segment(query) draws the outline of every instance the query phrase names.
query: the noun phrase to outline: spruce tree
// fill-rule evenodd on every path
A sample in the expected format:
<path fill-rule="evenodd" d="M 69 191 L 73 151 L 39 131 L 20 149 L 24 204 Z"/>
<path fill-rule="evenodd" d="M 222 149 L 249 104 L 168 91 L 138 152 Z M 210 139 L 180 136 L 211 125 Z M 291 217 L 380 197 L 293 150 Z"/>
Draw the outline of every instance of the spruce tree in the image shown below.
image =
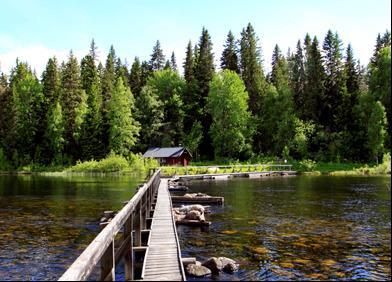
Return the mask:
<path fill-rule="evenodd" d="M 300 40 L 298 40 L 295 54 L 293 59 L 292 78 L 291 84 L 293 91 L 293 95 L 295 106 L 297 112 L 302 112 L 305 86 L 306 79 L 305 74 L 304 56 L 303 51 Z"/>
<path fill-rule="evenodd" d="M 194 111 L 193 114 L 198 115 L 194 120 L 200 121 L 203 127 L 203 140 L 200 146 L 201 150 L 201 154 L 205 156 L 212 157 L 213 151 L 211 144 L 210 137 L 208 133 L 211 122 L 211 117 L 208 113 L 203 110 L 206 104 L 206 99 L 208 95 L 211 80 L 215 71 L 214 60 L 212 49 L 212 44 L 210 36 L 207 29 L 203 27 L 201 36 L 199 40 L 196 63 L 195 68 L 195 77 L 197 88 L 198 93 L 194 96 L 195 100 L 190 102 L 194 105 L 198 105 L 198 106 L 201 111 Z"/>
<path fill-rule="evenodd" d="M 141 65 L 141 84 L 142 88 L 147 83 L 147 79 L 152 75 L 152 71 L 150 69 L 149 63 L 147 61 L 143 61 Z"/>
<path fill-rule="evenodd" d="M 341 47 L 342 43 L 337 34 L 329 30 L 324 40 L 323 47 L 325 71 L 326 75 L 325 84 L 325 92 L 322 98 L 322 113 L 321 124 L 326 126 L 327 131 L 338 131 L 344 129 L 347 119 L 347 108 L 349 100 L 345 83 L 344 67 L 342 59 Z"/>
<path fill-rule="evenodd" d="M 240 64 L 241 76 L 244 82 L 246 89 L 249 94 L 249 108 L 255 121 L 256 127 L 254 139 L 254 148 L 257 153 L 261 152 L 263 144 L 263 135 L 260 128 L 263 109 L 263 99 L 265 95 L 266 84 L 261 62 L 261 52 L 258 46 L 258 39 L 251 24 L 249 23 L 246 29 L 241 32 L 240 47 Z"/>
<path fill-rule="evenodd" d="M 151 71 L 155 71 L 162 70 L 164 67 L 165 59 L 165 55 L 164 57 L 163 52 L 160 45 L 160 41 L 158 40 L 157 40 L 155 45 L 153 48 L 153 53 L 151 54 L 151 58 L 149 63 L 150 69 Z"/>
<path fill-rule="evenodd" d="M 186 50 L 186 55 L 185 60 L 183 65 L 184 71 L 184 77 L 187 83 L 189 83 L 193 81 L 194 77 L 194 72 L 195 64 L 191 41 L 189 41 Z"/>
<path fill-rule="evenodd" d="M 80 144 L 79 144 L 81 132 L 81 127 L 83 123 L 87 109 L 87 97 L 85 92 L 82 88 L 80 76 L 80 70 L 78 62 L 71 50 L 68 61 L 62 73 L 61 82 L 61 101 L 62 113 L 64 117 L 65 135 L 65 150 L 67 155 L 70 159 L 70 161 L 74 161 L 80 159 L 81 155 Z"/>
<path fill-rule="evenodd" d="M 276 45 L 273 52 L 272 59 L 271 83 L 276 87 L 278 91 L 283 88 L 288 88 L 288 84 L 289 84 L 288 80 L 289 76 L 288 71 L 288 65 L 286 60 L 283 55 L 282 55 L 278 45 Z"/>
<path fill-rule="evenodd" d="M 126 63 L 123 64 L 120 58 L 117 58 L 115 69 L 116 75 L 116 79 L 120 78 L 121 77 L 124 84 L 127 88 L 129 86 L 128 81 L 129 74 L 128 70 L 127 65 Z"/>
<path fill-rule="evenodd" d="M 307 121 L 314 121 L 317 125 L 321 118 L 321 100 L 324 94 L 324 86 L 325 74 L 323 64 L 323 60 L 319 48 L 319 44 L 316 36 L 311 43 L 308 42 L 309 38 L 307 34 L 305 41 L 306 52 L 305 69 L 306 82 L 304 88 L 303 109 L 301 118 Z"/>
<path fill-rule="evenodd" d="M 348 46 L 346 50 L 346 59 L 344 68 L 345 72 L 346 80 L 346 86 L 347 90 L 350 95 L 354 95 L 359 91 L 360 81 L 360 74 L 358 73 L 358 69 L 356 60 L 354 58 L 353 51 L 350 43 Z M 353 99 L 353 104 L 355 104 L 357 100 Z"/>
<path fill-rule="evenodd" d="M 171 64 L 169 60 L 166 60 L 165 66 L 164 66 L 163 70 L 171 70 L 172 68 L 171 69 Z"/>
<path fill-rule="evenodd" d="M 82 159 L 86 160 L 95 159 L 99 159 L 103 157 L 104 148 L 102 141 L 103 137 L 102 126 L 102 93 L 98 71 L 94 59 L 96 47 L 93 41 L 92 43 L 89 54 L 82 59 L 81 64 L 81 84 L 87 96 L 87 111 L 84 124 L 83 123 L 80 141 L 82 153 Z"/>
<path fill-rule="evenodd" d="M 9 160 L 13 156 L 10 154 L 11 150 L 10 146 L 11 144 L 10 135 L 12 122 L 13 118 L 12 107 L 12 92 L 9 85 L 8 81 L 8 77 L 3 73 L 1 73 L 0 78 L 0 148 L 3 148 L 4 157 Z"/>
<path fill-rule="evenodd" d="M 241 72 L 240 71 L 239 68 L 237 52 L 237 48 L 234 36 L 231 31 L 229 31 L 224 48 L 221 59 L 221 68 L 231 70 L 237 73 Z"/>
<path fill-rule="evenodd" d="M 132 65 L 129 77 L 129 83 L 131 90 L 135 97 L 138 97 L 140 93 L 142 86 L 142 71 L 140 61 L 138 57 L 135 57 L 135 59 Z"/>
<path fill-rule="evenodd" d="M 48 113 L 45 134 L 45 139 L 47 143 L 48 151 L 49 157 L 51 164 L 60 165 L 63 163 L 63 150 L 65 141 L 64 136 L 64 118 L 62 113 L 62 109 L 60 104 L 57 100 L 51 107 Z"/>
<path fill-rule="evenodd" d="M 48 106 L 53 104 L 58 100 L 60 87 L 60 77 L 58 67 L 57 59 L 55 57 L 51 58 L 50 58 L 42 75 L 42 79 L 41 81 L 43 88 L 43 93 L 45 97 L 46 110 L 47 108 L 48 110 Z"/>
<path fill-rule="evenodd" d="M 139 133 L 140 127 L 134 116 L 135 109 L 134 104 L 134 98 L 129 88 L 124 86 L 121 76 L 117 81 L 113 90 L 111 98 L 108 105 L 109 131 L 109 148 L 112 152 L 128 157 L 132 148 L 136 144 Z"/>
<path fill-rule="evenodd" d="M 174 51 L 173 51 L 171 55 L 170 63 L 171 69 L 175 72 L 179 71 L 178 70 L 176 59 Z"/>

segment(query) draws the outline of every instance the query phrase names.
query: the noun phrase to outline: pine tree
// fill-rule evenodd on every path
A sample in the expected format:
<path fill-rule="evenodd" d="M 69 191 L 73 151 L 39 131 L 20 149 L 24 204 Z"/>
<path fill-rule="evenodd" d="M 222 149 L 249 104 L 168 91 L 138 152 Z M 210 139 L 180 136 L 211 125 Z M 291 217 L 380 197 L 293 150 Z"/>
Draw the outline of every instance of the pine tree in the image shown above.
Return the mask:
<path fill-rule="evenodd" d="M 186 55 L 185 60 L 183 65 L 184 71 L 184 77 L 187 83 L 188 83 L 192 82 L 194 78 L 194 74 L 195 62 L 192 48 L 192 44 L 189 40 L 186 51 Z"/>
<path fill-rule="evenodd" d="M 354 96 L 359 90 L 360 82 L 360 75 L 358 72 L 357 62 L 355 61 L 351 44 L 349 44 L 346 50 L 346 59 L 344 69 L 345 69 L 346 83 L 347 92 Z M 353 99 L 353 104 L 355 104 L 357 100 Z"/>
<path fill-rule="evenodd" d="M 241 76 L 244 82 L 246 89 L 249 94 L 249 108 L 253 116 L 256 126 L 254 140 L 254 148 L 257 153 L 261 152 L 263 145 L 263 135 L 260 128 L 263 109 L 263 99 L 265 95 L 266 84 L 261 62 L 261 52 L 258 46 L 258 39 L 251 24 L 249 23 L 246 29 L 241 32 L 240 47 L 240 60 Z"/>
<path fill-rule="evenodd" d="M 135 144 L 139 135 L 139 129 L 140 131 L 139 123 L 135 120 L 134 115 L 135 108 L 134 107 L 134 98 L 129 88 L 125 87 L 121 77 L 117 81 L 108 105 L 108 113 L 110 129 L 109 130 L 109 149 L 113 152 L 125 156 L 129 156 L 130 151 Z"/>
<path fill-rule="evenodd" d="M 278 45 L 276 45 L 273 52 L 272 59 L 272 64 L 271 81 L 272 83 L 277 89 L 279 91 L 284 88 L 288 88 L 289 83 L 288 81 L 289 77 L 288 70 L 288 65 L 286 60 L 283 55 L 282 55 Z"/>
<path fill-rule="evenodd" d="M 80 152 L 79 141 L 81 133 L 81 127 L 83 123 L 87 109 L 87 97 L 85 92 L 82 88 L 80 77 L 80 70 L 78 62 L 71 50 L 68 61 L 62 73 L 61 82 L 61 106 L 63 111 L 65 131 L 65 150 L 68 156 L 72 160 L 70 161 L 80 159 L 81 155 Z"/>
<path fill-rule="evenodd" d="M 179 71 L 178 70 L 176 59 L 174 51 L 173 51 L 171 55 L 170 65 L 172 70 L 175 72 Z"/>
<path fill-rule="evenodd" d="M 135 59 L 132 65 L 129 77 L 129 83 L 131 90 L 135 97 L 138 97 L 140 93 L 142 86 L 142 72 L 139 58 L 137 57 L 135 57 Z"/>
<path fill-rule="evenodd" d="M 254 116 L 259 115 L 262 108 L 262 98 L 263 92 L 264 76 L 261 63 L 261 52 L 258 46 L 258 39 L 253 28 L 251 24 L 249 23 L 246 29 L 242 30 L 240 43 L 241 65 L 241 74 L 247 90 L 249 94 L 249 108 Z"/>
<path fill-rule="evenodd" d="M 301 118 L 307 121 L 314 121 L 317 125 L 321 118 L 321 99 L 324 94 L 324 84 L 325 74 L 323 64 L 323 60 L 319 48 L 319 44 L 316 36 L 310 44 L 309 41 L 309 37 L 307 34 L 305 41 L 306 58 L 305 63 L 305 73 L 306 81 L 304 89 L 303 108 L 302 114 Z"/>
<path fill-rule="evenodd" d="M 333 33 L 329 30 L 324 40 L 323 46 L 325 71 L 326 75 L 325 86 L 325 92 L 322 101 L 322 116 L 321 123 L 326 126 L 327 131 L 337 131 L 342 130 L 347 123 L 347 108 L 349 101 L 345 84 L 344 66 L 342 61 L 341 46 L 341 41 L 339 38 L 337 33 Z"/>
<path fill-rule="evenodd" d="M 60 77 L 58 67 L 57 60 L 55 57 L 51 58 L 50 58 L 42 75 L 42 79 L 43 93 L 45 97 L 46 110 L 47 108 L 48 110 L 48 106 L 53 104 L 58 100 L 60 87 Z"/>
<path fill-rule="evenodd" d="M 124 86 L 128 87 L 129 86 L 128 81 L 129 74 L 127 66 L 127 63 L 123 64 L 120 58 L 117 58 L 115 69 L 116 75 L 116 79 L 120 78 L 121 77 L 124 84 Z"/>
<path fill-rule="evenodd" d="M 166 60 L 165 66 L 164 66 L 163 70 L 171 70 L 172 68 L 171 69 L 171 64 L 169 60 Z"/>
<path fill-rule="evenodd" d="M 234 71 L 238 74 L 240 72 L 238 63 L 237 48 L 234 36 L 231 31 L 229 31 L 224 48 L 221 59 L 221 67 L 222 69 L 226 69 Z"/>
<path fill-rule="evenodd" d="M 153 52 L 149 63 L 150 69 L 151 71 L 155 71 L 162 70 L 164 67 L 165 57 L 161 48 L 159 40 L 157 40 L 155 45 L 153 48 Z"/>
<path fill-rule="evenodd" d="M 202 150 L 200 154 L 211 157 L 213 152 L 211 144 L 210 137 L 208 133 L 211 122 L 211 118 L 209 114 L 203 110 L 206 104 L 206 99 L 208 95 L 211 80 L 215 71 L 214 60 L 212 49 L 212 44 L 210 36 L 207 29 L 203 27 L 201 36 L 199 42 L 198 47 L 198 51 L 196 52 L 197 56 L 195 68 L 195 77 L 197 88 L 198 93 L 194 97 L 196 101 L 189 101 L 191 104 L 196 105 L 202 110 L 200 111 L 194 111 L 193 114 L 202 114 L 194 119 L 200 121 L 203 127 L 203 140 L 200 146 Z"/>
<path fill-rule="evenodd" d="M 302 112 L 305 86 L 306 79 L 305 74 L 304 56 L 303 51 L 300 40 L 298 40 L 295 54 L 293 60 L 292 79 L 291 83 L 294 94 L 293 99 L 294 97 L 295 108 L 297 112 Z"/>
<path fill-rule="evenodd" d="M 98 71 L 94 59 L 96 47 L 93 40 L 90 50 L 90 53 L 81 60 L 81 84 L 87 96 L 87 111 L 84 124 L 83 123 L 80 141 L 82 153 L 82 159 L 86 160 L 95 159 L 99 159 L 103 157 L 104 149 L 102 141 L 103 137 L 102 126 L 102 94 Z"/>

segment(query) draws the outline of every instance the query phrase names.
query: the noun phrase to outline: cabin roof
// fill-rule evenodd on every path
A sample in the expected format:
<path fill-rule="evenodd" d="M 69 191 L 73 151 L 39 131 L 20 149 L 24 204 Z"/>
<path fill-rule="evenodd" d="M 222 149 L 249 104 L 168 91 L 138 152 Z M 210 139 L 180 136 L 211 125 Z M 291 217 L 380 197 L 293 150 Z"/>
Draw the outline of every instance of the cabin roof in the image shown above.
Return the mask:
<path fill-rule="evenodd" d="M 186 152 L 190 157 L 191 155 L 188 150 L 184 147 L 166 147 L 162 148 L 158 147 L 152 147 L 154 148 L 149 148 L 143 155 L 143 157 L 160 158 L 179 157 L 184 153 Z"/>

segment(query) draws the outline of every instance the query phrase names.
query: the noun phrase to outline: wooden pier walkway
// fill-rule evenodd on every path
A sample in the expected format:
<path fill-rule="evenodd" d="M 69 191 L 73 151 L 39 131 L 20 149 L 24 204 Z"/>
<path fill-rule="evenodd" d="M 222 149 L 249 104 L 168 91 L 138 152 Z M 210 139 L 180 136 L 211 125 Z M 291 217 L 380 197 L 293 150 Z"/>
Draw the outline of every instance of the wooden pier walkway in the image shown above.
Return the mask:
<path fill-rule="evenodd" d="M 184 270 L 182 265 L 180 248 L 175 223 L 172 214 L 172 205 L 169 191 L 168 190 L 168 179 L 162 179 L 158 191 L 157 200 L 153 217 L 147 251 L 145 259 L 145 264 L 143 269 L 142 278 L 144 280 L 177 281 L 181 281 L 185 280 Z"/>

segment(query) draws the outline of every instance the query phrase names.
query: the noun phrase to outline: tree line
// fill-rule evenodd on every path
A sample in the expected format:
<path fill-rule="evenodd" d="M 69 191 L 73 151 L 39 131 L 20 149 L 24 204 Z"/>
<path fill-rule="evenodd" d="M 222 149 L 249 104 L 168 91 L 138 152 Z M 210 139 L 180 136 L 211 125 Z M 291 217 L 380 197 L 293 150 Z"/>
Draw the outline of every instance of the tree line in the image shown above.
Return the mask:
<path fill-rule="evenodd" d="M 372 161 L 390 149 L 391 109 L 390 103 L 391 85 L 391 37 L 389 31 L 377 37 L 373 56 L 365 69 L 355 57 L 350 43 L 345 50 L 338 34 L 329 30 L 321 44 L 318 39 L 307 34 L 303 40 L 299 40 L 294 51 L 283 54 L 278 45 L 274 47 L 271 72 L 265 73 L 262 60 L 260 42 L 252 25 L 248 24 L 242 31 L 238 40 L 229 31 L 220 60 L 220 72 L 214 64 L 213 46 L 208 30 L 204 28 L 196 45 L 189 41 L 183 66 L 184 72 L 180 76 L 174 51 L 167 61 L 157 40 L 149 61 L 140 61 L 137 56 L 130 68 L 117 56 L 112 45 L 107 56 L 105 66 L 98 61 L 96 42 L 91 42 L 89 53 L 78 62 L 71 50 L 68 60 L 60 64 L 55 57 L 50 58 L 40 79 L 26 62 L 17 61 L 9 76 L 3 73 L 0 77 L 0 157 L 13 167 L 34 163 L 46 165 L 74 163 L 78 160 L 102 159 L 111 152 L 127 157 L 132 152 L 143 152 L 149 147 L 185 145 L 199 159 L 227 158 L 246 159 L 259 155 L 291 157 L 296 159 Z"/>

